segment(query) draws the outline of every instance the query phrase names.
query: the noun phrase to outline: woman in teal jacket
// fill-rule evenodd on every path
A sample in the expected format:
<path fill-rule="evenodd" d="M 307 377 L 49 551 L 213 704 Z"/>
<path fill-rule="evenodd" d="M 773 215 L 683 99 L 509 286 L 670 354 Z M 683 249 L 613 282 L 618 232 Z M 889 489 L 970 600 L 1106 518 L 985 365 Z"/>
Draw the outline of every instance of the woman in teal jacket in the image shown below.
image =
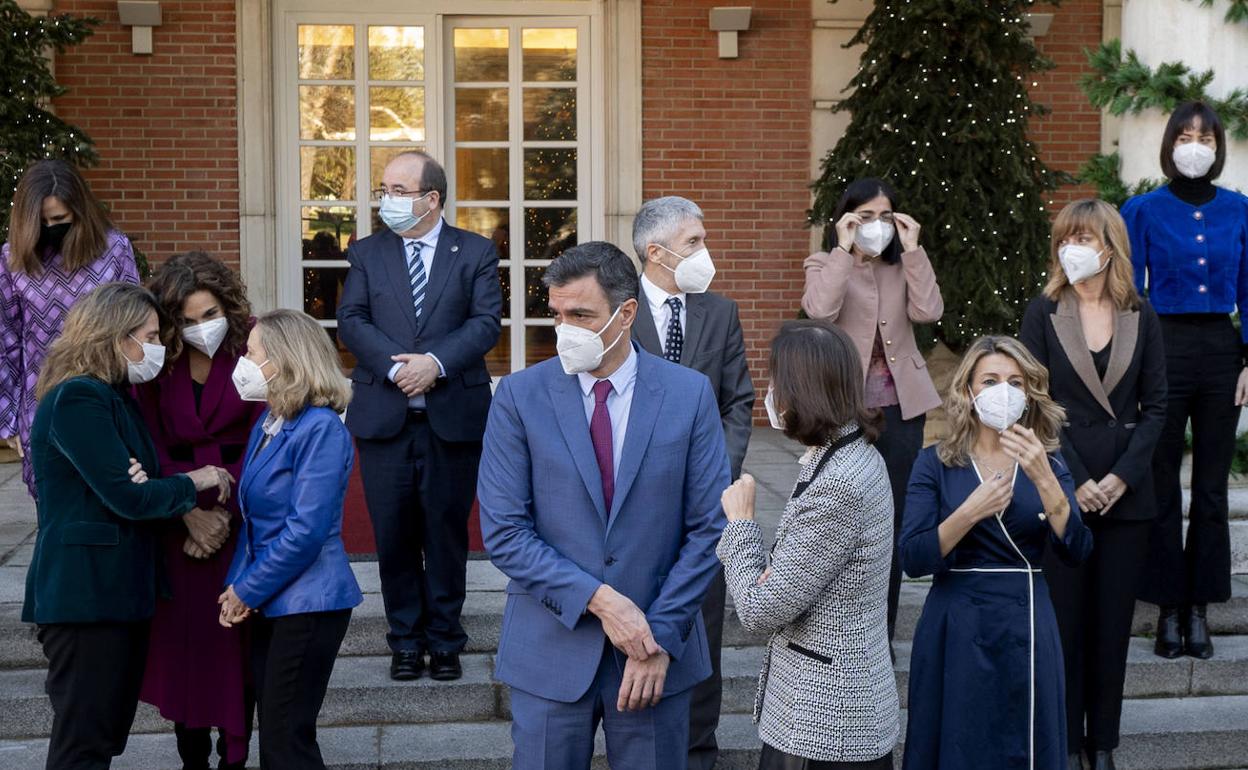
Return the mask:
<path fill-rule="evenodd" d="M 60 338 L 53 343 L 40 375 L 30 448 L 38 496 L 38 533 L 28 574 L 22 620 L 38 624 L 38 636 L 49 662 L 46 689 L 55 712 L 47 760 L 47 768 L 109 768 L 112 758 L 122 753 L 135 714 L 145 662 L 149 624 L 158 591 L 156 522 L 184 515 L 191 534 L 209 541 L 221 535 L 211 530 L 216 520 L 189 515 L 199 491 L 216 487 L 224 501 L 233 481 L 224 470 L 211 466 L 167 478 L 134 484 L 130 471 L 140 465 L 154 476 L 158 460 L 149 433 L 129 392 L 131 384 L 151 380 L 163 367 L 157 302 L 147 290 L 131 284 L 109 283 L 96 289 L 71 309 Z"/>

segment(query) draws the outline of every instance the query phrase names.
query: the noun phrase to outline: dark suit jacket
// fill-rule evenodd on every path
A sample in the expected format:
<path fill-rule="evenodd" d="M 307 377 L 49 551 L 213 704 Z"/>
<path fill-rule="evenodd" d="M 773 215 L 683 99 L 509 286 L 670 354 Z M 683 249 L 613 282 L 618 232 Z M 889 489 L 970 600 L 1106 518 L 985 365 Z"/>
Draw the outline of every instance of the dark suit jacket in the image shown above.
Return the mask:
<path fill-rule="evenodd" d="M 1116 315 L 1109 362 L 1104 380 L 1098 377 L 1083 331 L 1073 291 L 1068 291 L 1058 303 L 1041 296 L 1029 303 L 1019 335 L 1029 350 L 1050 370 L 1050 395 L 1066 409 L 1067 416 L 1062 438 L 1062 454 L 1069 465 L 1076 487 L 1090 479 L 1098 481 L 1111 472 L 1127 483 L 1129 490 L 1107 514 L 1110 518 L 1138 520 L 1156 516 L 1151 467 L 1153 452 L 1165 420 L 1167 392 L 1165 355 L 1158 317 L 1145 299 L 1137 311 L 1121 311 Z"/>
<path fill-rule="evenodd" d="M 716 395 L 733 478 L 738 478 L 747 450 L 752 428 L 752 411 L 755 399 L 755 393 L 748 368 L 742 329 L 734 300 L 706 291 L 700 294 L 686 294 L 686 325 L 680 363 L 707 376 Z M 632 327 L 633 337 L 647 352 L 662 357 L 664 348 L 655 328 L 655 323 L 643 290 L 638 299 L 638 316 Z"/>
<path fill-rule="evenodd" d="M 490 376 L 483 358 L 499 340 L 502 301 L 497 254 L 490 240 L 444 223 L 433 259 L 420 320 L 416 319 L 402 237 L 387 229 L 356 242 L 346 252 L 350 267 L 338 307 L 339 337 L 358 360 L 351 376 L 355 393 L 345 421 L 353 436 L 363 439 L 384 439 L 396 435 L 404 424 L 409 399 L 387 376 L 393 365 L 392 355 L 404 353 L 432 353 L 441 361 L 446 373 L 426 395 L 429 424 L 440 439 L 454 442 L 481 441 L 490 404 Z"/>
<path fill-rule="evenodd" d="M 95 378 L 80 375 L 56 386 L 40 402 L 32 428 L 30 449 L 38 490 L 38 535 L 27 578 L 22 620 L 39 624 L 143 621 L 153 615 L 157 591 L 158 536 L 162 529 L 149 523 L 183 515 L 196 504 L 195 484 L 184 474 L 160 479 L 156 449 L 127 387 L 113 387 Z M 151 478 L 144 485 L 131 482 L 128 472 L 129 458 L 138 459 Z"/>

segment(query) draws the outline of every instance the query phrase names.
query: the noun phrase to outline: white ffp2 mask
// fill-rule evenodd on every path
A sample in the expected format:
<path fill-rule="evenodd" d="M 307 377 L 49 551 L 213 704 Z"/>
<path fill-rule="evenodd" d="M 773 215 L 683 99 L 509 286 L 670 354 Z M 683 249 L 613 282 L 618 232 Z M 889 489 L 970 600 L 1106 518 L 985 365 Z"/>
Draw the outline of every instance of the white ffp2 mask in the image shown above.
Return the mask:
<path fill-rule="evenodd" d="M 149 382 L 155 378 L 163 368 L 166 352 L 165 346 L 157 344 L 143 342 L 131 335 L 131 339 L 140 344 L 143 352 L 143 358 L 139 361 L 135 362 L 127 360 L 127 367 L 128 381 L 132 384 L 141 384 Z"/>
<path fill-rule="evenodd" d="M 875 219 L 857 228 L 854 236 L 855 244 L 864 252 L 872 257 L 879 256 L 886 249 L 893 239 L 895 232 L 893 225 L 880 219 Z"/>
<path fill-rule="evenodd" d="M 622 308 L 622 303 L 612 315 L 602 329 L 597 332 L 570 324 L 562 323 L 555 327 L 557 339 L 556 348 L 565 373 L 570 374 L 593 371 L 599 367 L 606 352 L 613 348 L 624 335 L 623 329 L 610 345 L 604 346 L 601 335 L 612 323 Z"/>
<path fill-rule="evenodd" d="M 998 432 L 1003 432 L 1019 421 L 1026 408 L 1026 397 L 1022 390 L 1006 382 L 1002 382 L 984 389 L 977 395 L 972 395 L 973 405 L 982 424 Z"/>
<path fill-rule="evenodd" d="M 219 348 L 228 331 L 228 319 L 223 317 L 214 319 L 197 324 L 184 326 L 182 330 L 182 337 L 185 342 L 211 358 Z"/>
<path fill-rule="evenodd" d="M 708 288 L 716 273 L 714 265 L 708 249 L 704 247 L 684 257 L 660 244 L 656 244 L 660 248 L 677 257 L 681 260 L 675 269 L 659 264 L 673 273 L 676 284 L 680 291 L 693 294 L 704 293 Z"/>
<path fill-rule="evenodd" d="M 1190 142 L 1178 146 L 1174 149 L 1172 157 L 1176 167 L 1183 176 L 1194 179 L 1201 179 L 1210 171 L 1216 160 L 1216 151 L 1212 148 L 1198 142 Z"/>
<path fill-rule="evenodd" d="M 1109 266 L 1108 259 L 1104 265 L 1100 265 L 1100 257 L 1103 251 L 1096 251 L 1090 247 L 1077 244 L 1068 244 L 1059 248 L 1058 256 L 1060 264 L 1070 283 L 1075 284 L 1086 280 L 1100 273 Z"/>
<path fill-rule="evenodd" d="M 245 401 L 267 401 L 267 385 L 272 378 L 265 378 L 262 371 L 263 365 L 268 363 L 267 359 L 264 363 L 258 364 L 243 356 L 238 361 L 232 375 L 232 380 L 240 398 Z"/>

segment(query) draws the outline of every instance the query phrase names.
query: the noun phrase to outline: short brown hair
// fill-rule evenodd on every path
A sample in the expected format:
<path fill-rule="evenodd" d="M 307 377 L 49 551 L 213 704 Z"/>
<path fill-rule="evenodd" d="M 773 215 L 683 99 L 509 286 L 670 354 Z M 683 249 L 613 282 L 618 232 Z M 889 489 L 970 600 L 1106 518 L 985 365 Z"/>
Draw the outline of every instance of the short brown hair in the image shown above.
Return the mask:
<path fill-rule="evenodd" d="M 1176 140 L 1184 131 L 1195 127 L 1198 121 L 1203 131 L 1213 133 L 1216 142 L 1215 161 L 1207 175 L 1209 179 L 1215 179 L 1219 177 L 1224 167 L 1226 158 L 1226 135 L 1224 125 L 1214 109 L 1204 101 L 1188 101 L 1179 105 L 1171 115 L 1164 131 L 1160 151 L 1160 162 L 1161 168 L 1166 177 L 1173 180 L 1182 176 L 1172 159 Z"/>
<path fill-rule="evenodd" d="M 1106 288 L 1116 308 L 1121 311 L 1138 309 L 1140 302 L 1135 286 L 1128 233 L 1122 217 L 1113 206 L 1099 199 L 1082 199 L 1069 204 L 1060 211 L 1053 223 L 1051 231 L 1051 250 L 1048 281 L 1042 292 L 1049 300 L 1058 301 L 1062 293 L 1070 284 L 1058 256 L 1060 243 L 1070 236 L 1085 233 L 1098 236 L 1104 248 L 1110 252 L 1110 261 L 1106 269 Z"/>
<path fill-rule="evenodd" d="M 786 322 L 772 340 L 769 365 L 776 409 L 783 413 L 785 435 L 807 446 L 823 446 L 842 427 L 855 422 L 861 426 L 869 441 L 874 441 L 879 432 L 880 413 L 864 407 L 864 377 L 858 351 L 846 333 L 828 320 L 807 319 Z"/>
<path fill-rule="evenodd" d="M 181 334 L 183 327 L 182 307 L 188 296 L 201 290 L 210 292 L 220 304 L 223 313 L 228 322 L 228 332 L 223 347 L 232 354 L 237 354 L 244 349 L 251 324 L 251 309 L 242 280 L 222 262 L 202 251 L 192 251 L 171 257 L 157 271 L 148 284 L 170 320 L 165 335 L 169 361 L 176 359 L 183 349 Z"/>
<path fill-rule="evenodd" d="M 261 316 L 255 324 L 269 361 L 277 371 L 268 384 L 268 400 L 272 413 L 281 418 L 291 419 L 308 406 L 327 406 L 339 413 L 344 412 L 353 393 L 342 372 L 338 355 L 325 330 L 307 314 L 297 310 L 279 309 Z"/>
<path fill-rule="evenodd" d="M 108 245 L 108 235 L 112 226 L 102 207 L 77 169 L 70 163 L 57 159 L 37 161 L 25 171 L 18 183 L 13 198 L 8 240 L 10 245 L 9 266 L 12 271 L 37 276 L 42 272 L 43 255 L 35 253 L 41 233 L 43 201 L 49 197 L 57 197 L 73 215 L 72 225 L 61 246 L 65 270 L 73 272 L 92 263 L 104 253 Z"/>

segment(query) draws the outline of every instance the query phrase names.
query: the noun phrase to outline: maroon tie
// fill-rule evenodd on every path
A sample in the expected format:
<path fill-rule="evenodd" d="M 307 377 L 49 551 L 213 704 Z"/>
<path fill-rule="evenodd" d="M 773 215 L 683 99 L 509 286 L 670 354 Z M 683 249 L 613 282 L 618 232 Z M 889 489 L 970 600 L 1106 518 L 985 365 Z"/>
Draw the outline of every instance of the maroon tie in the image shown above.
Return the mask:
<path fill-rule="evenodd" d="M 605 506 L 609 514 L 612 506 L 614 488 L 613 445 L 611 421 L 607 406 L 607 399 L 612 390 L 612 383 L 608 380 L 598 380 L 593 387 L 595 405 L 590 424 L 590 433 L 596 459 L 599 467 Z"/>

